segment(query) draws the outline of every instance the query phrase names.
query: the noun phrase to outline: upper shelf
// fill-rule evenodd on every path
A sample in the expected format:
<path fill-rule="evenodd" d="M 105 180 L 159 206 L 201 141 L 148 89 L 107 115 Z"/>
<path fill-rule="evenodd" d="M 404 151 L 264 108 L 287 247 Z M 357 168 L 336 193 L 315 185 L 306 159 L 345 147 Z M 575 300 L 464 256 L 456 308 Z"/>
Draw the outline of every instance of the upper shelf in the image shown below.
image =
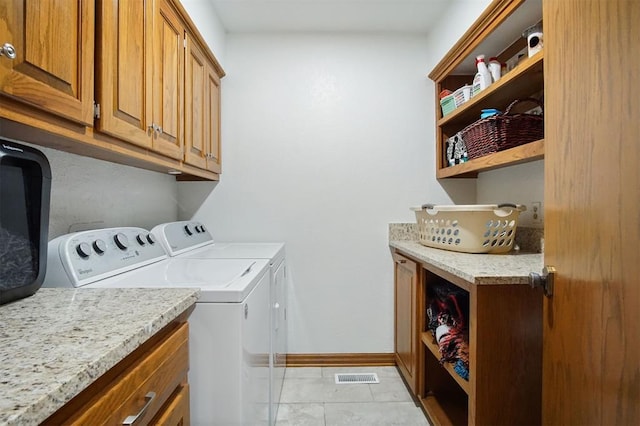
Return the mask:
<path fill-rule="evenodd" d="M 521 63 L 507 74 L 448 115 L 438 121 L 437 125 L 446 130 L 460 130 L 465 125 L 478 119 L 482 109 L 491 108 L 505 109 L 513 100 L 532 95 L 532 87 L 541 87 L 543 83 L 543 66 L 544 52 L 540 51 L 532 57 L 524 59 Z"/>

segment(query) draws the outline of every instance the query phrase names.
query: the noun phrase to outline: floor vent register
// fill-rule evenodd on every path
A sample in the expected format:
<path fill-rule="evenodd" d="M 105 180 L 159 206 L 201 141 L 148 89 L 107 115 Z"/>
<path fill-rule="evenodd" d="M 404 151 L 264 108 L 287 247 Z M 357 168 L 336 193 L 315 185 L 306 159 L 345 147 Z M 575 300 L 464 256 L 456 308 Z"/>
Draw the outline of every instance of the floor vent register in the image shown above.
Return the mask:
<path fill-rule="evenodd" d="M 339 374 L 335 374 L 335 384 L 369 384 L 380 383 L 377 373 L 341 373 Z"/>

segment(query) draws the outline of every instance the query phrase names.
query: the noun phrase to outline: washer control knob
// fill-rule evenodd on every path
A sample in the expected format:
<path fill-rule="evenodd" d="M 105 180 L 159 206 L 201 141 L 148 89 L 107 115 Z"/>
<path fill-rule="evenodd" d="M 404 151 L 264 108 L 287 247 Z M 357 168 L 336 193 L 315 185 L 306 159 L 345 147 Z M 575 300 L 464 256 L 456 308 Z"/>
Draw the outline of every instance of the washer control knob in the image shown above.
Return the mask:
<path fill-rule="evenodd" d="M 146 239 L 148 243 L 152 245 L 156 243 L 156 240 L 152 233 L 150 233 L 146 235 Z"/>
<path fill-rule="evenodd" d="M 204 226 L 205 225 L 200 225 L 200 228 L 203 233 L 207 231 L 206 230 Z"/>
<path fill-rule="evenodd" d="M 189 225 L 185 225 L 184 228 L 185 231 L 188 236 L 189 236 L 193 235 L 193 231 L 192 231 L 190 226 Z"/>
<path fill-rule="evenodd" d="M 105 242 L 103 240 L 99 239 L 98 239 L 94 241 L 92 245 L 94 249 L 97 254 L 102 254 L 106 251 L 107 247 Z"/>
<path fill-rule="evenodd" d="M 76 247 L 76 251 L 81 258 L 85 259 L 89 257 L 91 253 L 91 248 L 89 244 L 83 242 L 83 243 L 78 244 Z"/>
<path fill-rule="evenodd" d="M 128 239 L 126 235 L 122 233 L 117 233 L 113 238 L 115 243 L 118 248 L 122 250 L 126 250 L 127 249 L 129 244 Z"/>
<path fill-rule="evenodd" d="M 136 238 L 137 242 L 142 246 L 146 245 L 146 240 L 143 234 L 138 234 Z"/>

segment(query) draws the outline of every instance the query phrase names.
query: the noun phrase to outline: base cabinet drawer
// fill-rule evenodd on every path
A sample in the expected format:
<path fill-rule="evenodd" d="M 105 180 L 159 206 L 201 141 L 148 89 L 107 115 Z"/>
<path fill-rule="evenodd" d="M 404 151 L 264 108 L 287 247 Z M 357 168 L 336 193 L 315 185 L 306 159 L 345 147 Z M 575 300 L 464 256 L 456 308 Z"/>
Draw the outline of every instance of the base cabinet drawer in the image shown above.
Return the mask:
<path fill-rule="evenodd" d="M 174 394 L 150 423 L 154 425 L 173 426 L 182 426 L 190 424 L 189 397 L 189 384 L 184 384 L 179 387 Z"/>
<path fill-rule="evenodd" d="M 72 400 L 42 424 L 46 425 L 84 425 L 163 424 L 181 424 L 180 419 L 189 419 L 189 392 L 187 383 L 188 363 L 188 323 L 184 323 L 166 332 L 164 337 L 150 346 L 144 345 L 126 358 Z"/>

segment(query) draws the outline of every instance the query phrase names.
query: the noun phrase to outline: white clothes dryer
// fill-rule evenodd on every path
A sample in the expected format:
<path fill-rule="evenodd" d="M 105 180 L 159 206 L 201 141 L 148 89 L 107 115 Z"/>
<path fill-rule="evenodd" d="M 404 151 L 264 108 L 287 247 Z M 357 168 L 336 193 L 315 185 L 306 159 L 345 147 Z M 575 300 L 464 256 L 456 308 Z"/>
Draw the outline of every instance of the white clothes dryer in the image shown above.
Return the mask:
<path fill-rule="evenodd" d="M 270 365 L 270 374 L 269 421 L 270 425 L 275 425 L 286 368 L 287 340 L 287 281 L 285 244 L 280 242 L 262 243 L 214 242 L 213 237 L 205 226 L 200 221 L 178 221 L 157 225 L 151 231 L 152 235 L 162 244 L 169 256 L 175 259 L 265 259 L 269 261 L 270 275 L 270 325 L 271 329 L 270 344 L 271 348 Z"/>
<path fill-rule="evenodd" d="M 192 287 L 200 289 L 200 296 L 190 317 L 189 354 L 190 368 L 189 373 L 191 422 L 195 425 L 266 425 L 268 421 L 270 343 L 269 338 L 269 262 L 265 259 L 210 259 L 170 258 L 149 232 L 139 228 L 112 228 L 80 232 L 62 236 L 49 242 L 49 255 L 44 287 L 113 288 L 136 287 Z M 132 307 L 145 301 L 134 300 Z"/>

